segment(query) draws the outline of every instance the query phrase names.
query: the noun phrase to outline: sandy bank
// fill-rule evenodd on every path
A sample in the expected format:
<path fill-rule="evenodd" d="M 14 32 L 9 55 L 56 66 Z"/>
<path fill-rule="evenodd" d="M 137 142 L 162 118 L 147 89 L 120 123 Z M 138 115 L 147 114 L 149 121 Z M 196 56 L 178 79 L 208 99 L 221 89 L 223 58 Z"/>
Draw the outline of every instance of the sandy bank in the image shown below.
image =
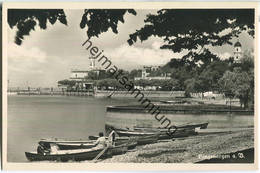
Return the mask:
<path fill-rule="evenodd" d="M 111 158 L 100 161 L 103 162 L 114 163 L 118 162 L 135 163 L 193 163 L 201 161 L 211 157 L 222 155 L 247 149 L 254 147 L 254 135 L 253 128 L 246 128 L 248 129 L 232 131 L 218 134 L 203 134 L 196 136 L 178 139 L 174 141 L 161 142 L 138 147 L 134 150 L 122 155 L 114 156 Z"/>

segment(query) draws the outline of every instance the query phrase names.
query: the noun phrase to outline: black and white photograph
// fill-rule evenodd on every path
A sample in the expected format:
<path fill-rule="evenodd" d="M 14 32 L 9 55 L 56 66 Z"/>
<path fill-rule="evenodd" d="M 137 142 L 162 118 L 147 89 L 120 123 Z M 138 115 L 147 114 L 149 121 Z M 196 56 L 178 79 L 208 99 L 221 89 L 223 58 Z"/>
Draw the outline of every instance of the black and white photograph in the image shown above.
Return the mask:
<path fill-rule="evenodd" d="M 257 101 L 255 96 L 256 90 L 255 74 L 256 68 L 257 4 L 252 2 L 230 3 L 226 2 L 210 3 L 187 2 L 177 3 L 164 2 L 156 3 L 149 2 L 115 3 L 42 3 L 3 3 L 3 144 L 3 166 L 7 169 L 17 169 L 16 164 L 26 168 L 32 166 L 36 169 L 60 165 L 70 165 L 72 169 L 77 169 L 76 165 L 88 169 L 88 163 L 98 170 L 114 164 L 113 169 L 128 169 L 128 164 L 132 165 L 131 169 L 141 169 L 143 165 L 150 164 L 147 170 L 166 169 L 173 170 L 178 168 L 188 170 L 199 169 L 206 165 L 208 170 L 218 170 L 226 168 L 257 169 L 257 149 L 256 140 L 257 120 L 255 106 Z"/>

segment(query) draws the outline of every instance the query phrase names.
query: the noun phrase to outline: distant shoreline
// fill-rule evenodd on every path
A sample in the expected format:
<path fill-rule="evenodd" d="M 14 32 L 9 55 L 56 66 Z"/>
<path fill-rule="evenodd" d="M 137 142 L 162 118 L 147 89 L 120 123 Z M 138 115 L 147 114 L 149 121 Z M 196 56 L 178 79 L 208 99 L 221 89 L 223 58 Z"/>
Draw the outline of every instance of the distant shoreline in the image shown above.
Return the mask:
<path fill-rule="evenodd" d="M 94 92 L 92 91 L 57 91 L 53 90 L 55 91 L 23 91 L 7 92 L 8 95 L 51 95 L 57 95 L 76 96 L 89 96 L 100 97 L 119 98 L 133 98 L 133 94 L 132 96 L 131 92 L 125 91 L 119 91 L 99 90 Z M 184 95 L 184 91 L 142 91 L 142 92 L 146 97 L 153 98 L 166 98 L 179 97 L 183 97 Z"/>
<path fill-rule="evenodd" d="M 160 105 L 159 104 L 161 113 L 173 113 L 182 114 L 237 114 L 250 115 L 254 115 L 254 110 L 244 110 L 238 107 L 234 106 L 230 107 L 226 105 L 215 105 L 213 104 L 209 105 L 205 104 L 197 105 L 185 105 L 177 104 L 175 105 Z M 142 106 L 136 105 L 128 106 L 108 106 L 107 108 L 107 112 L 120 112 L 139 113 L 145 113 L 147 112 Z"/>
<path fill-rule="evenodd" d="M 155 104 L 159 106 L 161 113 L 180 114 L 223 114 L 246 115 L 254 115 L 254 110 L 245 110 L 239 107 L 234 105 L 234 102 L 231 106 L 225 103 L 224 105 L 225 99 L 220 99 L 212 100 L 196 98 L 179 98 L 173 97 L 171 98 L 151 97 L 151 101 Z M 106 108 L 107 112 L 111 112 L 142 113 L 147 113 L 147 110 L 141 105 L 126 105 L 122 106 L 113 105 Z M 58 93 L 48 94 L 44 93 L 40 94 L 8 94 L 8 96 L 62 96 L 67 97 L 67 96 L 77 97 L 81 97 L 104 98 L 109 98 L 107 97 L 96 97 L 88 95 L 84 91 L 85 95 L 81 95 L 81 93 L 75 92 L 68 94 L 56 94 Z M 188 103 L 180 104 L 176 104 L 172 103 L 177 100 L 183 100 Z M 118 99 L 135 99 L 132 97 L 112 97 Z M 167 100 L 171 100 L 168 103 Z"/>

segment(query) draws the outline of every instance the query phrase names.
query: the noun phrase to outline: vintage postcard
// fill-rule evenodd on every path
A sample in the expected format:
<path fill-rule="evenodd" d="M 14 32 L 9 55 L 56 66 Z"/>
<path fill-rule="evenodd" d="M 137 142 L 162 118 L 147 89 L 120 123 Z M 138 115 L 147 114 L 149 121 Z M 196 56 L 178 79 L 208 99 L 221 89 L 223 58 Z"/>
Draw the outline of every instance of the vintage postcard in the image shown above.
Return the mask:
<path fill-rule="evenodd" d="M 64 3 L 60 2 L 52 3 L 36 2 L 38 3 L 3 3 L 3 74 L 3 169 L 8 170 L 163 170 L 253 170 L 258 168 L 257 128 L 256 91 L 257 23 L 257 2 L 140 2 Z"/>

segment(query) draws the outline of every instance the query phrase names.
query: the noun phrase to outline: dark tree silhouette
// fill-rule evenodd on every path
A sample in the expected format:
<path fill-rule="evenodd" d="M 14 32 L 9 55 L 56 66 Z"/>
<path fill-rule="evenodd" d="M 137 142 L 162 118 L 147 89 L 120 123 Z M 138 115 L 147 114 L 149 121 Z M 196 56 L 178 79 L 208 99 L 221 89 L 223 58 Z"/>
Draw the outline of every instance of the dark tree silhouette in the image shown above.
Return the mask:
<path fill-rule="evenodd" d="M 117 28 L 118 24 L 119 21 L 123 23 L 124 23 L 124 16 L 127 12 L 131 14 L 136 15 L 136 11 L 132 9 L 85 9 L 82 18 L 80 25 L 80 26 L 82 29 L 86 27 L 87 25 L 87 34 L 89 38 L 94 36 L 97 37 L 102 33 L 108 31 L 109 28 L 111 28 L 114 33 L 117 34 L 118 32 Z"/>
<path fill-rule="evenodd" d="M 229 41 L 235 36 L 238 36 L 242 31 L 246 31 L 249 34 L 254 37 L 254 9 L 162 9 L 157 12 L 157 14 L 147 15 L 144 27 L 138 30 L 134 33 L 130 34 L 130 38 L 128 41 L 129 45 L 134 44 L 138 39 L 142 41 L 146 40 L 152 36 L 157 36 L 163 38 L 164 42 L 160 49 L 169 49 L 175 52 L 180 52 L 187 49 L 190 52 L 183 56 L 183 59 L 197 62 L 207 55 L 207 57 L 215 57 L 207 48 L 207 46 L 221 46 L 225 44 L 233 44 Z"/>
<path fill-rule="evenodd" d="M 55 24 L 57 20 L 63 24 L 67 25 L 67 22 L 65 14 L 63 10 L 61 9 L 8 9 L 8 23 L 11 28 L 15 27 L 16 26 L 18 30 L 16 34 L 15 41 L 16 44 L 21 45 L 22 41 L 23 40 L 25 35 L 29 35 L 29 34 L 31 30 L 35 30 L 35 26 L 38 24 L 41 29 L 46 29 L 47 27 L 47 22 L 48 20 L 51 24 Z"/>
<path fill-rule="evenodd" d="M 30 31 L 35 29 L 35 26 L 38 24 L 42 30 L 47 28 L 47 21 L 54 25 L 57 20 L 63 24 L 67 25 L 66 15 L 62 9 L 8 9 L 8 24 L 12 29 L 15 25 L 18 30 L 16 34 L 15 41 L 16 44 L 21 45 L 23 39 L 25 35 L 29 35 Z M 110 27 L 114 33 L 118 33 L 117 26 L 119 21 L 124 23 L 124 16 L 127 12 L 131 14 L 136 15 L 135 10 L 131 9 L 95 9 L 89 10 L 85 9 L 82 18 L 80 25 L 82 29 L 88 26 L 87 31 L 88 36 L 90 37 L 94 36 L 98 37 L 101 33 L 106 32 Z"/>
<path fill-rule="evenodd" d="M 142 41 L 146 40 L 152 36 L 157 36 L 164 39 L 164 44 L 160 47 L 163 49 L 169 49 L 175 52 L 180 52 L 188 49 L 188 53 L 182 57 L 183 61 L 194 65 L 200 61 L 207 63 L 218 58 L 209 50 L 208 46 L 221 46 L 225 44 L 232 44 L 231 41 L 232 38 L 239 35 L 243 31 L 245 31 L 254 38 L 254 9 L 162 9 L 157 12 L 157 14 L 149 14 L 145 20 L 145 26 L 130 35 L 128 42 L 131 46 L 138 39 Z M 8 22 L 11 28 L 16 25 L 18 29 L 15 40 L 16 44 L 20 45 L 25 35 L 29 35 L 29 32 L 36 26 L 37 21 L 41 29 L 46 29 L 47 20 L 53 24 L 58 20 L 63 24 L 67 24 L 66 17 L 63 10 L 59 9 L 54 9 L 50 10 L 46 9 L 43 10 L 39 9 L 8 9 Z M 111 28 L 114 33 L 118 33 L 117 27 L 119 22 L 124 23 L 124 16 L 127 12 L 136 16 L 136 11 L 132 9 L 85 9 L 80 24 L 81 29 L 87 28 L 87 33 L 88 37 L 97 37 L 102 33 L 107 31 Z"/>

